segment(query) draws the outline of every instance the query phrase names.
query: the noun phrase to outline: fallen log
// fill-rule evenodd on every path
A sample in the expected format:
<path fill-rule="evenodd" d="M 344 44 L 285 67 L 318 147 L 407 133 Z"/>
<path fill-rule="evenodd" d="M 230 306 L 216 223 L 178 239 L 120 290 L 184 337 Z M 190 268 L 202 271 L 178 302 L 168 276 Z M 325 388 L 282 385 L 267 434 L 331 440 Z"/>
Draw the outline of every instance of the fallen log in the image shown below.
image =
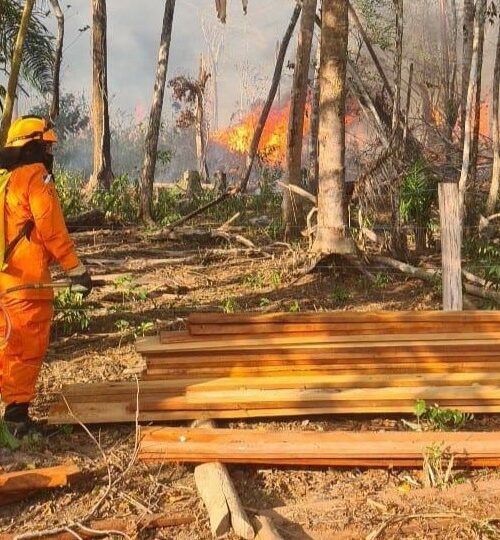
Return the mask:
<path fill-rule="evenodd" d="M 273 522 L 269 517 L 262 515 L 256 515 L 253 520 L 255 528 L 257 532 L 255 540 L 284 540 L 282 536 L 280 535 Z"/>
<path fill-rule="evenodd" d="M 196 466 L 194 473 L 195 483 L 208 512 L 212 534 L 216 538 L 228 533 L 232 527 L 237 535 L 247 540 L 252 540 L 255 536 L 253 528 L 240 500 L 226 467 L 220 463 L 214 462 Z M 197 424 L 210 431 L 216 428 L 213 421 L 208 420 Z"/>

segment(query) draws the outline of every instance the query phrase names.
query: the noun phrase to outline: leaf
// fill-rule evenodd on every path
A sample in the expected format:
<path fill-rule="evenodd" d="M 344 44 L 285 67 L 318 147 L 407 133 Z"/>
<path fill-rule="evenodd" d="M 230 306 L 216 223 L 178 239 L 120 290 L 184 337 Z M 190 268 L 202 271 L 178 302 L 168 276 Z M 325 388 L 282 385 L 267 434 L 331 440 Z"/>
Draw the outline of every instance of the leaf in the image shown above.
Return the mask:
<path fill-rule="evenodd" d="M 417 418 L 419 418 L 423 415 L 424 415 L 427 410 L 427 405 L 425 401 L 426 400 L 417 400 L 414 407 L 414 413 Z"/>
<path fill-rule="evenodd" d="M 10 432 L 6 424 L 3 420 L 0 420 L 0 447 L 7 448 L 11 450 L 15 450 L 20 447 L 20 443 L 17 438 L 14 437 Z"/>

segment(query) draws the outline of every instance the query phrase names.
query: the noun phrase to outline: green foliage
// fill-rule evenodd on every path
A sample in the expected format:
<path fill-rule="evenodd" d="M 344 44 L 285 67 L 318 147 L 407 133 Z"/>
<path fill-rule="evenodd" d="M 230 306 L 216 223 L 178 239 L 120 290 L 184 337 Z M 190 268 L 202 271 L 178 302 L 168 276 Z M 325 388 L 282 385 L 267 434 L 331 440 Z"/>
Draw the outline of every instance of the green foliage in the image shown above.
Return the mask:
<path fill-rule="evenodd" d="M 176 221 L 182 217 L 180 210 L 180 205 L 183 195 L 182 191 L 176 188 L 170 189 L 159 189 L 157 197 L 153 204 L 153 217 L 155 221 L 161 225 L 167 225 Z"/>
<path fill-rule="evenodd" d="M 270 274 L 269 279 L 272 286 L 276 288 L 280 286 L 282 282 L 282 277 L 280 272 L 276 270 L 272 270 Z"/>
<path fill-rule="evenodd" d="M 497 288 L 500 286 L 500 245 L 493 242 L 489 239 L 485 237 L 476 237 L 474 238 L 469 238 L 464 241 L 464 246 L 463 250 L 466 257 L 471 260 L 470 266 L 473 272 L 485 278 L 489 283 Z"/>
<path fill-rule="evenodd" d="M 122 303 L 125 303 L 126 301 L 135 300 L 145 301 L 148 297 L 148 292 L 146 288 L 142 287 L 137 283 L 132 275 L 126 275 L 115 279 L 113 283 L 114 288 L 122 295 Z"/>
<path fill-rule="evenodd" d="M 429 227 L 433 208 L 437 199 L 437 181 L 429 173 L 426 165 L 423 160 L 418 160 L 413 163 L 402 182 L 400 190 L 400 212 L 403 222 L 426 228 Z"/>
<path fill-rule="evenodd" d="M 15 450 L 20 447 L 20 443 L 10 432 L 5 422 L 0 419 L 0 448 L 6 448 L 11 450 Z"/>
<path fill-rule="evenodd" d="M 297 313 L 301 311 L 301 307 L 299 301 L 297 300 L 293 300 L 288 309 L 289 312 L 292 313 Z"/>
<path fill-rule="evenodd" d="M 23 50 L 23 59 L 21 73 L 22 78 L 42 93 L 49 91 L 52 84 L 53 60 L 54 50 L 53 37 L 45 24 L 45 10 L 39 6 L 35 6 L 31 16 Z M 0 69 L 8 73 L 10 69 L 10 62 L 15 44 L 24 6 L 24 1 L 18 0 L 0 0 L 0 12 L 1 16 L 0 27 Z"/>
<path fill-rule="evenodd" d="M 330 294 L 330 298 L 335 302 L 340 304 L 345 302 L 349 300 L 351 296 L 349 291 L 345 288 L 339 285 L 335 285 L 332 290 Z"/>
<path fill-rule="evenodd" d="M 234 313 L 239 310 L 239 306 L 235 299 L 231 299 L 233 298 L 227 298 L 222 306 L 224 313 Z"/>
<path fill-rule="evenodd" d="M 466 424 L 474 419 L 473 414 L 467 413 L 457 410 L 442 408 L 438 404 L 428 406 L 425 400 L 417 400 L 414 409 L 414 413 L 419 423 L 424 422 L 427 424 L 430 429 L 445 431 L 457 431 L 464 427 Z"/>
<path fill-rule="evenodd" d="M 377 45 L 383 50 L 387 49 L 393 44 L 394 38 L 394 26 L 393 22 L 383 15 L 390 6 L 389 0 L 354 0 L 354 6 L 361 21 L 372 43 Z"/>
<path fill-rule="evenodd" d="M 64 334 L 70 334 L 76 331 L 81 331 L 85 330 L 89 327 L 90 321 L 88 310 L 83 301 L 83 294 L 74 292 L 69 289 L 65 289 L 56 295 L 54 301 L 55 312 L 56 312 L 54 320 L 62 327 Z"/>
<path fill-rule="evenodd" d="M 108 191 L 96 191 L 93 195 L 91 203 L 94 207 L 101 209 L 105 214 L 115 216 L 125 221 L 130 222 L 136 221 L 138 214 L 138 203 L 137 191 L 127 175 L 125 174 L 114 178 Z"/>
<path fill-rule="evenodd" d="M 261 308 L 269 306 L 271 304 L 271 300 L 267 298 L 263 297 L 265 298 L 261 298 L 259 302 L 259 307 L 261 307 Z"/>
<path fill-rule="evenodd" d="M 374 277 L 374 285 L 378 288 L 383 289 L 387 287 L 390 283 L 390 275 L 384 272 L 378 272 Z"/>
<path fill-rule="evenodd" d="M 60 169 L 56 169 L 55 176 L 55 182 L 62 208 L 65 216 L 67 217 L 71 217 L 79 215 L 87 209 L 82 193 L 84 188 L 85 180 L 82 175 L 64 170 Z"/>
<path fill-rule="evenodd" d="M 244 285 L 253 289 L 260 289 L 264 288 L 265 284 L 264 277 L 259 273 L 255 274 L 250 274 L 245 276 L 243 280 L 243 285 Z"/>

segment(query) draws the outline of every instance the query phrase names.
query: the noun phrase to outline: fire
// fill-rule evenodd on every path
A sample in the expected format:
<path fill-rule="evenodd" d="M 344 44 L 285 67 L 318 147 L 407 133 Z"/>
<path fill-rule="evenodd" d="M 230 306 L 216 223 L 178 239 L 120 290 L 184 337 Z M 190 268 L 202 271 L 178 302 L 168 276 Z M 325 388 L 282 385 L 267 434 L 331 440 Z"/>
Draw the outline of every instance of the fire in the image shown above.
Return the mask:
<path fill-rule="evenodd" d="M 288 123 L 290 104 L 287 104 L 273 108 L 270 113 L 263 131 L 258 150 L 258 157 L 272 166 L 282 166 L 286 159 Z M 214 132 L 211 136 L 213 140 L 240 154 L 248 154 L 252 140 L 261 113 L 262 107 L 258 107 L 248 113 L 236 124 L 227 128 Z M 309 133 L 310 119 L 310 106 L 307 104 L 303 134 L 304 138 Z"/>

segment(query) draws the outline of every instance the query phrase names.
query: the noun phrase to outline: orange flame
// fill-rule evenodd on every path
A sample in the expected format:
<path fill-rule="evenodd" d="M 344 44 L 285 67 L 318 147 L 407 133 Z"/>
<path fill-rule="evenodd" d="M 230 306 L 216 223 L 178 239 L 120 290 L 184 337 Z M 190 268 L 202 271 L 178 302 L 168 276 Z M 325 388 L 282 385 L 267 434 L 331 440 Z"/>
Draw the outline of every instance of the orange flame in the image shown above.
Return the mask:
<path fill-rule="evenodd" d="M 258 149 L 258 157 L 272 166 L 281 166 L 286 160 L 287 143 L 288 123 L 290 104 L 276 107 L 271 110 L 262 134 Z M 214 132 L 211 136 L 213 140 L 222 144 L 234 152 L 245 154 L 249 152 L 252 140 L 261 112 L 262 108 L 258 107 L 248 113 L 236 124 L 227 128 Z M 308 103 L 306 111 L 303 134 L 304 138 L 308 133 L 310 125 L 310 107 Z"/>

